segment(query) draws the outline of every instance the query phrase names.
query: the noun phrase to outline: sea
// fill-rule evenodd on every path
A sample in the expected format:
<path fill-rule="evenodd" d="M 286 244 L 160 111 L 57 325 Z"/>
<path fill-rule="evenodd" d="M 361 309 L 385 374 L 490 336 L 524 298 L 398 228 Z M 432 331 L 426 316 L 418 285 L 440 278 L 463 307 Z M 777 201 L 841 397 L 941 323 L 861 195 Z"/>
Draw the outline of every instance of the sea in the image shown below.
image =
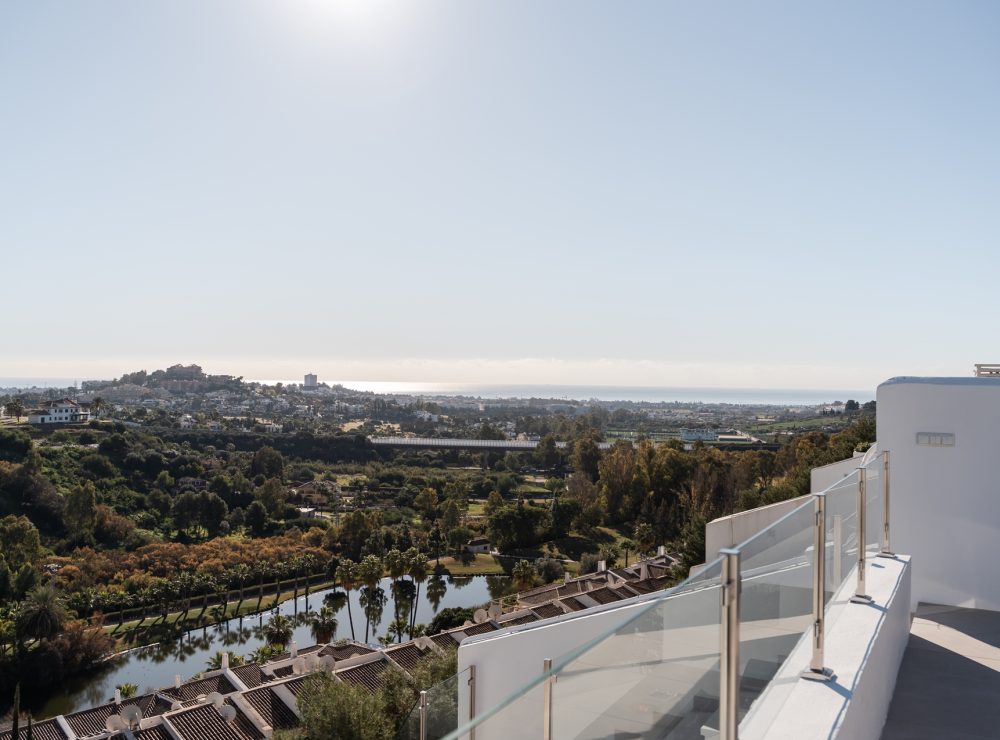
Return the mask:
<path fill-rule="evenodd" d="M 329 385 L 340 385 L 353 390 L 383 394 L 423 396 L 463 396 L 483 399 L 528 398 L 588 401 L 666 402 L 788 406 L 825 404 L 852 399 L 862 403 L 875 399 L 875 389 L 792 389 L 768 388 L 583 385 L 531 384 L 495 384 L 407 382 L 352 380 L 320 380 Z M 84 378 L 0 378 L 0 392 L 25 388 L 59 389 L 77 387 Z M 248 381 L 271 385 L 278 383 L 299 384 L 302 379 L 257 379 Z"/>

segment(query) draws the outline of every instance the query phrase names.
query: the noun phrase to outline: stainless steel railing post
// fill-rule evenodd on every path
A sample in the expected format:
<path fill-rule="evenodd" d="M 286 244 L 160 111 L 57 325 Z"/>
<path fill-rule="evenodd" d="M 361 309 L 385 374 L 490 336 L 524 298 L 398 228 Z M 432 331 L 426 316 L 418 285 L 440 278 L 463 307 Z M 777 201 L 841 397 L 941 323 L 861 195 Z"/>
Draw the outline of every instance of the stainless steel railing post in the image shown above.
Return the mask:
<path fill-rule="evenodd" d="M 890 538 L 890 452 L 886 449 L 883 453 L 884 505 L 883 540 L 879 557 L 896 557 L 891 549 Z"/>
<path fill-rule="evenodd" d="M 428 706 L 427 701 L 427 691 L 420 691 L 419 708 L 419 715 L 420 723 L 419 734 L 420 740 L 427 740 L 427 710 Z"/>
<path fill-rule="evenodd" d="M 474 664 L 469 666 L 470 675 L 468 680 L 469 692 L 469 720 L 471 724 L 474 720 L 475 716 L 476 682 L 476 667 Z M 475 740 L 475 727 L 470 728 L 469 736 L 469 740 Z"/>
<path fill-rule="evenodd" d="M 737 740 L 739 719 L 738 712 L 739 685 L 740 613 L 740 550 L 727 548 L 718 551 L 722 557 L 720 610 L 720 740 Z"/>
<path fill-rule="evenodd" d="M 801 674 L 802 678 L 809 680 L 828 681 L 833 678 L 832 670 L 824 666 L 825 597 L 826 583 L 825 571 L 826 551 L 826 493 L 818 493 L 814 495 L 815 508 L 814 512 L 813 591 L 813 649 L 809 667 Z"/>
<path fill-rule="evenodd" d="M 554 681 L 554 677 L 550 676 L 545 679 L 543 687 L 543 740 L 551 740 L 552 736 L 552 689 Z M 543 662 L 543 672 L 548 673 L 552 668 L 552 658 L 546 658 Z"/>
<path fill-rule="evenodd" d="M 857 531 L 856 542 L 858 554 L 858 560 L 856 586 L 855 594 L 850 599 L 851 603 L 871 604 L 872 599 L 866 592 L 866 546 L 867 542 L 866 521 L 866 485 L 867 479 L 865 467 L 859 467 L 858 472 L 857 505 Z"/>

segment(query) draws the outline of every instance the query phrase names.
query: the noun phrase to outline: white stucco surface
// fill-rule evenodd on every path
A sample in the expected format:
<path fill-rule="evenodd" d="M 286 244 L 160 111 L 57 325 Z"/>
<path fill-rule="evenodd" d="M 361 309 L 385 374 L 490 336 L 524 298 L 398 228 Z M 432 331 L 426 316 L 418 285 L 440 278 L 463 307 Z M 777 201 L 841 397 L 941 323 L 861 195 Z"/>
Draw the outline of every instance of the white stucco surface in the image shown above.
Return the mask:
<path fill-rule="evenodd" d="M 1000 526 L 1000 380 L 988 378 L 895 378 L 878 386 L 878 446 L 891 454 L 891 545 L 894 550 L 910 554 L 914 560 L 912 607 L 919 601 L 1000 611 L 1000 580 L 997 576 L 994 553 Z M 936 441 L 952 444 L 918 444 L 918 435 L 928 434 Z"/>
<path fill-rule="evenodd" d="M 891 701 L 898 670 L 909 636 L 911 571 L 908 556 L 893 559 L 879 558 L 870 561 L 867 592 L 874 598 L 871 605 L 849 603 L 854 581 L 849 578 L 828 608 L 824 664 L 833 670 L 834 678 L 829 682 L 805 681 L 798 676 L 809 664 L 813 644 L 809 636 L 800 641 L 783 666 L 740 724 L 740 740 L 879 740 Z"/>

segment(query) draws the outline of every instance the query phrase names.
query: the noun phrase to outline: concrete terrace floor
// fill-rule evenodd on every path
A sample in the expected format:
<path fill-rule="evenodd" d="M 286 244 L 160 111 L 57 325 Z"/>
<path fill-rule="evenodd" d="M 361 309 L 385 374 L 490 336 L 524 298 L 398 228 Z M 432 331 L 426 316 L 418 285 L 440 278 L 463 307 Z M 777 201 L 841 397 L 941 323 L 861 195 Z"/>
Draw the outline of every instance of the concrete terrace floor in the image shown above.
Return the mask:
<path fill-rule="evenodd" d="M 909 639 L 898 674 L 896 686 L 881 740 L 979 740 L 1000 738 L 1000 612 L 925 604 L 919 604 L 912 623 Z"/>

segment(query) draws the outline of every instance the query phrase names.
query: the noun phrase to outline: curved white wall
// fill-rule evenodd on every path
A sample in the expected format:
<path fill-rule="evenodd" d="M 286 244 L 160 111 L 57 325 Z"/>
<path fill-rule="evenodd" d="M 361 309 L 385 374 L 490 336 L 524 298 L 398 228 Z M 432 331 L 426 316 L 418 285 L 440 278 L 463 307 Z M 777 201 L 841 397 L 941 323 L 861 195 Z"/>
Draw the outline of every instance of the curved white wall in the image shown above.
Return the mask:
<path fill-rule="evenodd" d="M 877 393 L 878 446 L 891 452 L 892 549 L 913 556 L 912 591 L 913 604 L 921 602 L 1000 610 L 1000 576 L 996 567 L 1000 528 L 1000 380 L 985 378 L 894 378 L 879 386 Z M 953 439 L 932 437 L 933 445 L 917 443 L 920 433 L 954 435 Z"/>

